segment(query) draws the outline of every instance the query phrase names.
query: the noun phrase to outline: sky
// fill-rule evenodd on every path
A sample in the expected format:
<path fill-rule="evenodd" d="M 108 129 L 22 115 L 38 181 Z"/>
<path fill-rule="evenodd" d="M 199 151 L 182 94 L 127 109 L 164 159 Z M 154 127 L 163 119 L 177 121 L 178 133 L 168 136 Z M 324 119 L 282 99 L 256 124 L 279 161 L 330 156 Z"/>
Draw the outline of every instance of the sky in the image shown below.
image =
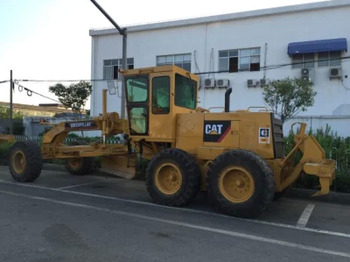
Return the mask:
<path fill-rule="evenodd" d="M 89 29 L 109 28 L 113 27 L 110 23 L 93 4 L 90 0 L 0 0 L 0 81 L 10 80 L 10 70 L 13 70 L 13 79 L 45 80 L 74 80 L 91 78 L 91 38 L 89 34 Z M 204 0 L 200 1 L 188 0 L 167 1 L 161 0 L 129 0 L 125 1 L 109 0 L 96 0 L 122 28 L 132 25 L 190 18 L 238 12 L 323 1 L 319 0 L 256 0 L 234 1 L 221 0 L 211 1 Z M 53 94 L 48 92 L 48 87 L 58 82 L 18 82 L 23 86 L 52 99 L 48 99 L 35 94 L 29 97 L 25 91 L 19 92 L 17 86 L 13 96 L 13 102 L 18 103 L 34 105 L 41 103 L 52 103 L 57 99 Z M 9 83 L 1 83 L 0 88 L 0 101 L 9 102 Z M 72 83 L 63 83 L 67 85 Z"/>

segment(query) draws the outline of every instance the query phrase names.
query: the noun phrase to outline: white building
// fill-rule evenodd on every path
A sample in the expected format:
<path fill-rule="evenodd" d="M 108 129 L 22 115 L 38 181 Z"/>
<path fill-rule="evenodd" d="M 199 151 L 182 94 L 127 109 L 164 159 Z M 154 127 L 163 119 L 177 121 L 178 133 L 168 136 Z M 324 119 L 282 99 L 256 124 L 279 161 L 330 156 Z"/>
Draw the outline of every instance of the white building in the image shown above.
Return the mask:
<path fill-rule="evenodd" d="M 287 134 L 292 122 L 301 121 L 306 122 L 314 129 L 328 125 L 341 136 L 350 136 L 350 63 L 348 52 L 350 4 L 349 0 L 339 0 L 245 12 L 183 20 L 128 27 L 127 48 L 128 63 L 130 67 L 139 68 L 173 63 L 193 72 L 201 74 L 201 88 L 199 94 L 200 106 L 205 108 L 216 107 L 223 107 L 225 89 L 217 85 L 229 86 L 233 88 L 231 99 L 231 110 L 248 108 L 250 106 L 265 106 L 262 96 L 261 80 L 275 80 L 287 77 L 302 77 L 303 73 L 314 81 L 314 89 L 317 93 L 314 105 L 305 112 L 301 112 L 297 117 L 285 123 L 284 130 Z M 104 30 L 91 30 L 92 44 L 92 79 L 117 79 L 122 56 L 122 38 L 115 28 Z M 94 115 L 101 113 L 102 89 L 107 87 L 107 81 L 94 81 L 90 112 Z M 116 96 L 108 96 L 108 111 L 120 111 L 120 98 Z M 217 86 L 211 88 L 214 79 Z"/>

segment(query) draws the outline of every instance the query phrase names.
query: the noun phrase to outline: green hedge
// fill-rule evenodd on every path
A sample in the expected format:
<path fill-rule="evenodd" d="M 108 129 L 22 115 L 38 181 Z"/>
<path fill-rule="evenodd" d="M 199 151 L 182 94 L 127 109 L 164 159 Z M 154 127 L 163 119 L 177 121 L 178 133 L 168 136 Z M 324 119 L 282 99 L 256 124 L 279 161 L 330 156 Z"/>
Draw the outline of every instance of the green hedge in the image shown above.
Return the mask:
<path fill-rule="evenodd" d="M 8 163 L 8 156 L 10 149 L 13 144 L 12 142 L 3 142 L 5 143 L 0 143 L 0 165 L 7 165 Z"/>
<path fill-rule="evenodd" d="M 332 189 L 333 191 L 350 193 L 350 137 L 344 138 L 338 137 L 336 133 L 332 132 L 330 127 L 327 125 L 325 129 L 326 130 L 320 129 L 315 132 L 309 131 L 309 135 L 313 135 L 325 151 L 326 157 L 332 159 L 336 160 L 337 164 L 336 174 L 336 178 L 333 183 Z M 318 180 L 316 176 L 303 175 L 295 184 L 296 187 L 306 188 L 311 189 L 315 189 L 319 185 Z M 286 154 L 292 149 L 294 144 L 293 140 L 294 134 L 290 133 L 288 137 L 285 138 L 286 150 Z"/>

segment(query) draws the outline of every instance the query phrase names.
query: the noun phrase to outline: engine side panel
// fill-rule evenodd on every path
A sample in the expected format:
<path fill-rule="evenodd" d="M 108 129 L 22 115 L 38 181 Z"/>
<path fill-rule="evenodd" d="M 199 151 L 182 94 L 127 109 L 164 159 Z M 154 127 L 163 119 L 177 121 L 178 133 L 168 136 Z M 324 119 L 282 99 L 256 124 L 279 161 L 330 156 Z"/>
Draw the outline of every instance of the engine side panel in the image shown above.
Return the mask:
<path fill-rule="evenodd" d="M 177 117 L 176 142 L 176 147 L 184 150 L 192 154 L 198 155 L 200 159 L 212 160 L 220 154 L 225 151 L 233 149 L 243 149 L 252 151 L 260 155 L 266 159 L 272 159 L 275 157 L 274 146 L 273 126 L 271 122 L 271 113 L 265 112 L 259 112 L 237 111 L 239 112 L 221 113 L 202 113 L 180 114 Z"/>

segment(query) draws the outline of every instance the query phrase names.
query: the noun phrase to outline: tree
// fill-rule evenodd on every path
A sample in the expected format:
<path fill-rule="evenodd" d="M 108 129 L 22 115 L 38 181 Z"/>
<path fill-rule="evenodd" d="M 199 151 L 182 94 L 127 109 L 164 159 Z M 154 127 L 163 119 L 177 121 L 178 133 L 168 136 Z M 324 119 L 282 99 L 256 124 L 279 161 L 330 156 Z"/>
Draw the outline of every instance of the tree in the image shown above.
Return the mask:
<path fill-rule="evenodd" d="M 314 104 L 314 98 L 317 93 L 312 89 L 313 83 L 311 82 L 296 78 L 295 79 L 288 78 L 280 80 L 272 81 L 269 85 L 264 87 L 264 93 L 263 91 L 264 100 L 272 109 L 276 115 L 280 117 L 283 123 L 287 120 L 299 113 L 301 111 L 306 111 L 306 109 Z"/>
<path fill-rule="evenodd" d="M 49 91 L 57 96 L 59 100 L 63 105 L 66 108 L 70 108 L 76 113 L 81 114 L 84 108 L 86 102 L 91 93 L 92 88 L 90 82 L 82 81 L 80 81 L 80 82 L 76 84 L 72 84 L 67 87 L 60 83 L 57 84 L 49 87 Z"/>
<path fill-rule="evenodd" d="M 9 119 L 10 117 L 10 108 L 6 107 L 2 107 L 1 105 L 0 110 L 0 119 Z M 23 119 L 23 115 L 19 112 L 13 111 L 13 119 Z"/>

